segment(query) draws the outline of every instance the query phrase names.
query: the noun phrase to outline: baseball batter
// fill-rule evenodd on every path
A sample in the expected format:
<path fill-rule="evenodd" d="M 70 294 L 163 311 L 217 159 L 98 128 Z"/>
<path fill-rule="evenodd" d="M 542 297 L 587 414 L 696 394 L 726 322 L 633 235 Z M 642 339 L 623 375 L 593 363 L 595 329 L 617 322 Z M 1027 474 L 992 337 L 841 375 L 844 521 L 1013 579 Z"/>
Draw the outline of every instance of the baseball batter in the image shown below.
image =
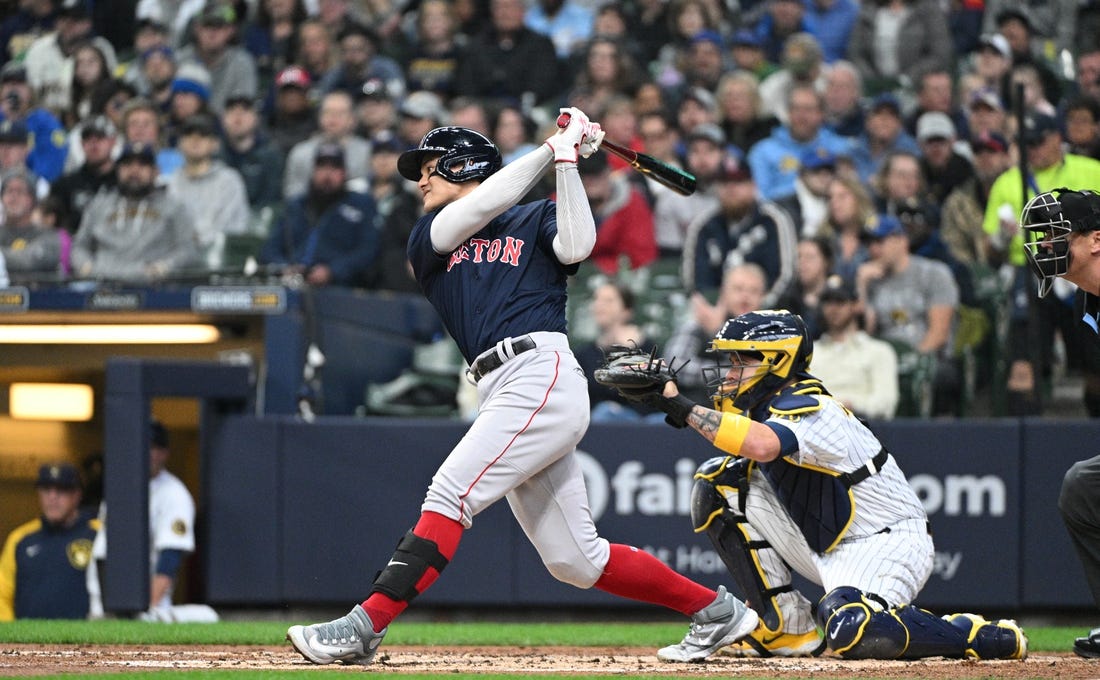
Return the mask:
<path fill-rule="evenodd" d="M 446 458 L 430 483 L 418 522 L 400 541 L 394 554 L 374 582 L 370 596 L 347 615 L 329 622 L 289 628 L 287 638 L 306 659 L 315 663 L 370 663 L 391 621 L 435 581 L 455 553 L 461 537 L 478 513 L 503 497 L 551 574 L 560 581 L 670 608 L 692 617 L 692 627 L 683 641 L 658 652 L 667 661 L 698 661 L 754 630 L 758 616 L 722 587 L 716 592 L 677 574 L 651 555 L 628 545 L 611 544 L 596 533 L 575 448 L 590 422 L 586 379 L 569 348 L 565 321 L 566 279 L 589 254 L 595 241 L 594 221 L 576 167 L 578 156 L 596 151 L 604 133 L 580 111 L 572 108 L 568 125 L 539 147 L 502 168 L 498 147 L 477 132 L 459 127 L 441 127 L 427 133 L 418 147 L 399 157 L 400 174 L 419 183 L 425 214 L 413 228 L 407 250 L 417 280 L 470 365 L 467 377 L 476 384 L 480 409 L 468 432 Z M 557 200 L 517 205 L 550 166 L 554 168 Z"/>
<path fill-rule="evenodd" d="M 825 631 L 824 644 L 845 658 L 908 659 L 936 656 L 985 659 L 1026 657 L 1028 640 L 1013 620 L 991 622 L 971 613 L 939 617 L 911 605 L 932 571 L 934 551 L 927 516 L 901 469 L 872 432 L 828 393 L 824 385 L 809 373 L 813 342 L 801 318 L 785 310 L 748 312 L 727 321 L 709 347 L 719 359 L 716 368 L 706 369 L 716 409 L 701 407 L 680 395 L 673 380 L 650 402 L 667 412 L 672 425 L 688 425 L 728 455 L 711 459 L 698 469 L 692 500 L 692 518 L 697 532 L 706 532 L 761 620 L 758 630 L 728 651 L 739 656 L 798 656 L 822 652 L 816 627 Z M 825 588 L 815 618 L 809 601 L 791 586 L 791 569 Z"/>

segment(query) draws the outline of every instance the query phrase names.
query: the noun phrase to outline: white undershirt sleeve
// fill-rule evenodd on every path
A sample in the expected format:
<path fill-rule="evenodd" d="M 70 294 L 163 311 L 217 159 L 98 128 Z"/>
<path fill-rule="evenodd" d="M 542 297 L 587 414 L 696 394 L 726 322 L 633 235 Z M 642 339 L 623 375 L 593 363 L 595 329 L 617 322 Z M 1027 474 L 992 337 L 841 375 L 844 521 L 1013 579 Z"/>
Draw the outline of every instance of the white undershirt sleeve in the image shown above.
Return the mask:
<path fill-rule="evenodd" d="M 431 244 L 437 253 L 444 254 L 451 252 L 496 217 L 519 202 L 534 186 L 554 159 L 553 151 L 545 144 L 510 163 L 486 179 L 469 193 L 444 207 L 431 223 Z"/>
<path fill-rule="evenodd" d="M 577 263 L 588 257 L 594 247 L 596 236 L 594 220 L 585 190 L 576 165 L 572 163 L 557 163 L 555 174 L 556 178 L 556 215 L 558 232 L 553 241 L 553 249 L 559 261 L 565 265 Z"/>

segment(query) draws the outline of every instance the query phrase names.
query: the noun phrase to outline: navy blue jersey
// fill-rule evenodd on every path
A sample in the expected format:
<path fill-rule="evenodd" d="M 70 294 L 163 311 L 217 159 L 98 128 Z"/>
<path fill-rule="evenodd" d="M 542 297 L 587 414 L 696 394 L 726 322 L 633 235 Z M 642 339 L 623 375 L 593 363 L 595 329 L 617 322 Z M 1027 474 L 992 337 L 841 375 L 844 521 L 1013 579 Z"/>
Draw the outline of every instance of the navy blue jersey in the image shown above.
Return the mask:
<path fill-rule="evenodd" d="M 416 222 L 408 243 L 408 254 L 415 276 L 428 300 L 437 311 L 468 363 L 502 339 L 537 331 L 566 332 L 566 277 L 576 272 L 578 265 L 562 265 L 554 253 L 552 244 L 557 232 L 555 204 L 547 199 L 509 208 L 449 254 L 439 255 L 434 251 L 430 237 L 431 224 L 438 212 L 427 213 Z"/>
<path fill-rule="evenodd" d="M 85 579 L 85 571 L 91 558 L 92 545 L 99 523 L 90 511 L 84 510 L 72 527 L 61 527 L 50 525 L 37 518 L 18 527 L 9 535 L 0 564 L 0 578 L 9 585 L 14 584 L 12 608 L 15 618 L 82 619 L 88 615 L 89 601 Z"/>

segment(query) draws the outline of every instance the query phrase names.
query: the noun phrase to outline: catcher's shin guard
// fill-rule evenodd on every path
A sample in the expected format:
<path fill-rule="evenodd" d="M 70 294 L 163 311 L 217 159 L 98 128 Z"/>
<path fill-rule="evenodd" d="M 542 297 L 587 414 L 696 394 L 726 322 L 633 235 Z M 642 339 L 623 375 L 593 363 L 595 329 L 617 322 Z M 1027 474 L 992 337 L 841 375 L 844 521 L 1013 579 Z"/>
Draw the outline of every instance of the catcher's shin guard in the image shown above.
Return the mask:
<path fill-rule="evenodd" d="M 409 531 L 399 542 L 393 556 L 385 568 L 376 576 L 371 593 L 379 592 L 397 601 L 411 602 L 419 593 L 416 586 L 429 568 L 441 573 L 449 561 L 439 550 L 435 542 L 421 537 Z"/>
<path fill-rule="evenodd" d="M 964 658 L 966 651 L 966 639 L 957 627 L 927 611 L 911 605 L 890 606 L 878 596 L 849 586 L 834 588 L 824 596 L 818 606 L 818 619 L 825 632 L 826 643 L 831 650 L 846 659 L 915 659 L 938 656 L 953 658 Z"/>
<path fill-rule="evenodd" d="M 695 533 L 706 533 L 751 607 L 759 614 L 762 626 L 775 633 L 783 631 L 783 618 L 776 596 L 792 590 L 789 568 L 768 542 L 756 533 L 748 523 L 745 513 L 745 503 L 752 460 L 725 455 L 707 460 L 696 470 L 691 502 L 691 514 Z"/>

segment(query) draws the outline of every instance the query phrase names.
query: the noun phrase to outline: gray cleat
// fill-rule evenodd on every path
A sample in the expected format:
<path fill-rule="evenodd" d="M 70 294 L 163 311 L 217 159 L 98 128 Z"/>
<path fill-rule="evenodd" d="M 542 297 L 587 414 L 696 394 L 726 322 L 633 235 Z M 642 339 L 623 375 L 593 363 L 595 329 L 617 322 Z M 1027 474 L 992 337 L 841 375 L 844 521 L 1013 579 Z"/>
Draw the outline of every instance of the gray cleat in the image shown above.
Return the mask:
<path fill-rule="evenodd" d="M 371 663 L 387 629 L 374 633 L 373 624 L 361 605 L 357 605 L 346 615 L 326 623 L 319 623 L 305 626 L 297 625 L 290 627 L 286 637 L 300 654 L 313 663 L 322 665 L 340 661 L 347 664 L 365 665 Z"/>
<path fill-rule="evenodd" d="M 755 630 L 759 621 L 757 613 L 727 591 L 724 586 L 719 586 L 716 600 L 693 616 L 689 632 L 679 644 L 664 647 L 656 653 L 660 661 L 681 663 L 702 661 L 720 649 L 747 636 Z"/>

